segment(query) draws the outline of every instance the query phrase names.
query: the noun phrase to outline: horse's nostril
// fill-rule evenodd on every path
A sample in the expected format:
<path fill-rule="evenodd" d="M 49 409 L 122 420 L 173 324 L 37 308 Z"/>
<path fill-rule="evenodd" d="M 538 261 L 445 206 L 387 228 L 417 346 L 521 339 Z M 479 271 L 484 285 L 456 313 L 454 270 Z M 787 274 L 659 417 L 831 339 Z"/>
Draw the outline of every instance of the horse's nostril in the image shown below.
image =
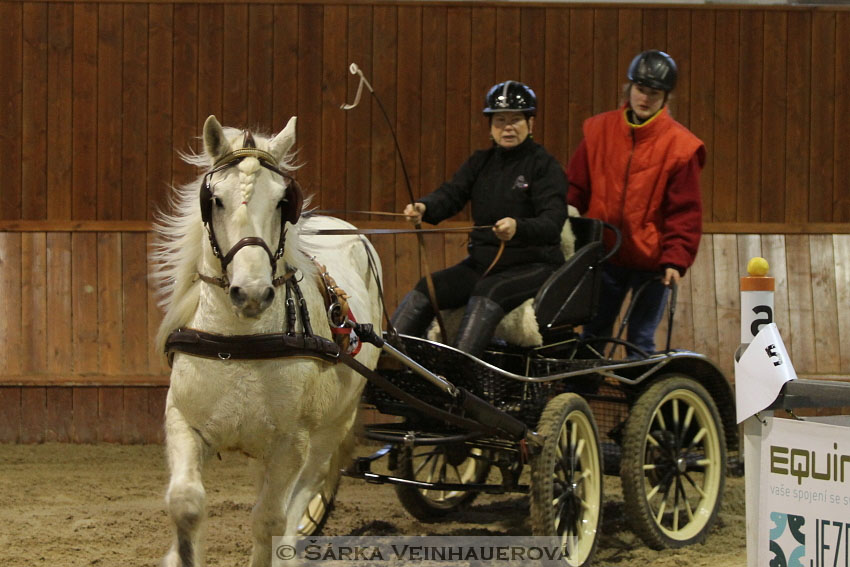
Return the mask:
<path fill-rule="evenodd" d="M 271 303 L 273 300 L 275 296 L 275 291 L 273 287 L 269 287 L 265 293 L 263 298 L 263 302 L 266 303 Z"/>
<path fill-rule="evenodd" d="M 231 300 L 234 305 L 239 306 L 243 305 L 247 300 L 247 295 L 241 287 L 235 286 L 231 286 L 229 293 Z"/>

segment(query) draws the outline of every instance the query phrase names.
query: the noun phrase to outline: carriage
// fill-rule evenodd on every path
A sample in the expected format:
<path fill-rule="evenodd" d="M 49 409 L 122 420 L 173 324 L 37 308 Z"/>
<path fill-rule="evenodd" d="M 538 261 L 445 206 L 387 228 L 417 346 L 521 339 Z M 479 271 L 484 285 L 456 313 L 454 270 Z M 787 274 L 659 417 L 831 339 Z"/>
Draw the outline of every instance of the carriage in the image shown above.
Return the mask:
<path fill-rule="evenodd" d="M 253 511 L 254 567 L 270 564 L 272 536 L 316 533 L 325 517 L 352 439 L 356 407 L 365 401 L 388 418 L 366 427 L 365 438 L 384 444 L 375 454 L 357 459 L 345 473 L 369 482 L 394 484 L 403 507 L 420 520 L 435 520 L 467 505 L 479 493 L 529 493 L 534 535 L 558 536 L 570 566 L 589 565 L 597 545 L 602 512 L 603 474 L 621 474 L 627 514 L 635 531 L 653 548 L 678 547 L 703 540 L 717 517 L 724 486 L 728 452 L 738 449 L 732 390 L 720 370 L 703 355 L 669 348 L 660 354 L 644 353 L 620 338 L 584 340 L 575 331 L 596 312 L 602 264 L 617 246 L 606 249 L 605 225 L 597 220 L 570 217 L 568 225 L 575 238 L 573 253 L 524 308 L 532 310 L 540 340 L 493 342 L 480 359 L 433 340 L 378 331 L 381 317 L 380 262 L 368 241 L 349 224 L 329 217 L 300 215 L 305 207 L 287 157 L 294 141 L 295 119 L 273 139 L 222 128 L 212 116 L 204 126 L 205 154 L 194 161 L 207 172 L 175 197 L 176 213 L 163 221 L 158 274 L 168 293 L 159 339 L 173 364 L 166 409 L 167 448 L 172 478 L 165 498 L 176 530 L 164 565 L 202 565 L 201 526 L 204 514 L 203 462 L 219 450 L 239 449 L 260 463 L 258 501 Z M 386 457 L 391 475 L 373 472 L 372 463 Z M 612 355 L 617 347 L 628 347 L 639 355 L 625 360 Z M 350 351 L 355 338 L 367 345 L 359 355 Z M 346 296 L 360 323 L 338 301 Z M 671 326 L 676 293 L 669 304 Z"/>
<path fill-rule="evenodd" d="M 594 219 L 570 217 L 569 222 L 575 236 L 575 252 L 538 292 L 532 304 L 543 344 L 522 347 L 496 339 L 480 359 L 432 340 L 391 333 L 372 338 L 383 350 L 375 378 L 365 388 L 363 400 L 389 418 L 365 427 L 364 437 L 383 446 L 371 456 L 358 458 L 345 474 L 374 483 L 392 483 L 405 510 L 422 521 L 435 521 L 468 505 L 480 493 L 529 493 L 534 535 L 557 535 L 567 551 L 568 565 L 589 565 L 597 545 L 602 513 L 602 476 L 621 476 L 627 516 L 634 531 L 652 548 L 679 547 L 704 540 L 716 518 L 721 503 L 729 451 L 737 450 L 733 394 L 722 372 L 704 355 L 669 347 L 676 291 L 670 297 L 667 347 L 662 354 L 649 354 L 619 338 L 631 310 L 627 309 L 617 337 L 584 340 L 574 331 L 594 314 L 599 294 L 600 266 L 615 250 L 605 250 L 603 231 L 616 229 Z M 373 462 L 385 457 L 390 475 L 372 472 Z M 637 353 L 625 359 L 612 356 L 618 347 Z M 521 475 L 528 464 L 531 475 Z"/>

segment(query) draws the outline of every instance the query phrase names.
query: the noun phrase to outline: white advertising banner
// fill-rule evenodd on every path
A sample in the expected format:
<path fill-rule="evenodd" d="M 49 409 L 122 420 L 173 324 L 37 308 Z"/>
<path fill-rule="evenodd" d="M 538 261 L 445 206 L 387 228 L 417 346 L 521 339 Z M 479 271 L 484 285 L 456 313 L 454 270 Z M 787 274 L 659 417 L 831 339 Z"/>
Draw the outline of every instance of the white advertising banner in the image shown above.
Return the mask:
<path fill-rule="evenodd" d="M 813 422 L 767 417 L 761 448 L 760 492 L 758 497 L 759 531 L 757 535 L 758 566 L 771 567 L 850 567 L 850 428 Z"/>

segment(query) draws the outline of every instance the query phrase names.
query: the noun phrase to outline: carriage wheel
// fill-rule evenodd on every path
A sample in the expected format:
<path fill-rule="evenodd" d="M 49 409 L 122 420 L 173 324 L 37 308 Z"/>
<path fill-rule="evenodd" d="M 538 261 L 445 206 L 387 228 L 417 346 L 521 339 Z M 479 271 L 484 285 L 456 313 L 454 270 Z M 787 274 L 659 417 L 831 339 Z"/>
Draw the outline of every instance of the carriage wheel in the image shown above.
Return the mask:
<path fill-rule="evenodd" d="M 717 517 L 725 482 L 726 448 L 719 413 L 710 395 L 698 382 L 686 377 L 669 375 L 661 378 L 639 397 L 631 410 L 624 429 L 621 475 L 626 511 L 633 530 L 653 549 L 676 548 L 703 541 Z"/>
<path fill-rule="evenodd" d="M 334 490 L 327 495 L 322 489 L 312 498 L 307 508 L 298 525 L 298 536 L 309 536 L 319 534 L 324 526 L 333 508 L 336 486 Z"/>
<path fill-rule="evenodd" d="M 454 445 L 402 447 L 398 459 L 398 471 L 401 478 L 433 483 L 476 484 L 486 482 L 490 467 L 490 459 L 484 451 L 461 444 Z M 406 510 L 418 520 L 426 522 L 437 520 L 470 504 L 478 494 L 474 491 L 423 489 L 410 486 L 395 485 L 398 498 Z"/>
<path fill-rule="evenodd" d="M 549 401 L 540 418 L 538 432 L 543 438 L 543 449 L 532 462 L 531 518 L 534 536 L 558 536 L 560 546 L 566 550 L 565 564 L 574 567 L 588 565 L 591 561 L 598 543 L 602 512 L 602 489 L 603 473 L 597 426 L 587 402 L 578 394 L 566 393 L 557 396 Z"/>

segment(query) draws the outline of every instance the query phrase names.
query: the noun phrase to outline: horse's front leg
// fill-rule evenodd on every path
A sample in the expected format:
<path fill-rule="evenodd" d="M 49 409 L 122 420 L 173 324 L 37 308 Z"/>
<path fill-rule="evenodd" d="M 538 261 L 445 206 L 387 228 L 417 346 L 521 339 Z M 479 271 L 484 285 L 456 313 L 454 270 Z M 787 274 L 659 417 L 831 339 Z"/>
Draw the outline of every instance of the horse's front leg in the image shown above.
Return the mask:
<path fill-rule="evenodd" d="M 163 561 L 163 567 L 201 567 L 203 563 L 203 551 L 200 541 L 201 529 L 205 515 L 205 491 L 203 486 L 201 473 L 205 457 L 205 445 L 197 431 L 190 427 L 179 410 L 169 405 L 166 411 L 166 445 L 171 477 L 166 496 L 166 504 L 175 528 L 175 536 L 171 548 Z"/>
<path fill-rule="evenodd" d="M 277 445 L 274 453 L 265 458 L 263 463 L 258 463 L 258 497 L 252 512 L 252 518 L 254 542 L 251 567 L 267 567 L 271 564 L 272 540 L 274 536 L 293 535 L 298 525 L 288 525 L 286 511 L 290 503 L 295 484 L 304 467 L 310 443 L 306 436 L 298 436 L 292 435 L 284 445 Z"/>

